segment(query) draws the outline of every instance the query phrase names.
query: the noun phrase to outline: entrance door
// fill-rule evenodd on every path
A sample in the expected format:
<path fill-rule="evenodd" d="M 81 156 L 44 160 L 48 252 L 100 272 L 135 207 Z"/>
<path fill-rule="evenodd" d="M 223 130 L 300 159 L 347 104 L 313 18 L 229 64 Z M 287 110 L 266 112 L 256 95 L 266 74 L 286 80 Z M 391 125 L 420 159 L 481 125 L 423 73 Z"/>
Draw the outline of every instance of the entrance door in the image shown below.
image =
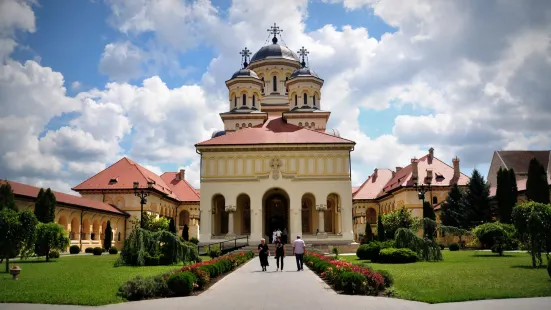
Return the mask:
<path fill-rule="evenodd" d="M 289 209 L 287 199 L 283 195 L 275 194 L 268 197 L 265 201 L 265 229 L 264 233 L 271 238 L 273 234 L 273 231 L 278 229 L 282 231 L 285 229 L 289 230 Z"/>

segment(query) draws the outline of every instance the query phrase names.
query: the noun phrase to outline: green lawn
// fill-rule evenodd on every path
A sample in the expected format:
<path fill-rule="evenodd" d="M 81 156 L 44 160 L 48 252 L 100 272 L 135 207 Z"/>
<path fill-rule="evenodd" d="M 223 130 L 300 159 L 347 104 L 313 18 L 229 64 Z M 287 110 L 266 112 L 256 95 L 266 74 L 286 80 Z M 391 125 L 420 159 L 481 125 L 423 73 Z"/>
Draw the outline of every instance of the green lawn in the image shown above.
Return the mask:
<path fill-rule="evenodd" d="M 99 256 L 87 255 L 78 256 L 64 256 L 49 263 L 33 260 L 15 262 L 11 264 L 20 266 L 22 271 L 17 281 L 12 280 L 10 274 L 4 272 L 5 268 L 3 263 L 0 270 L 0 302 L 4 303 L 9 302 L 59 304 L 102 305 L 123 301 L 115 295 L 120 284 L 138 275 L 147 276 L 156 275 L 179 267 L 175 266 L 123 267 L 112 267 L 118 255 L 103 255 Z"/>
<path fill-rule="evenodd" d="M 551 296 L 551 280 L 545 268 L 535 269 L 531 268 L 531 256 L 524 253 L 507 253 L 503 258 L 489 252 L 471 251 L 464 251 L 452 252 L 443 250 L 444 262 L 421 262 L 409 264 L 379 264 L 358 260 L 356 256 L 342 256 L 345 260 L 355 263 L 366 264 L 376 270 L 387 270 L 394 278 L 394 290 L 397 297 L 405 299 L 433 303 L 486 299 L 529 297 Z"/>

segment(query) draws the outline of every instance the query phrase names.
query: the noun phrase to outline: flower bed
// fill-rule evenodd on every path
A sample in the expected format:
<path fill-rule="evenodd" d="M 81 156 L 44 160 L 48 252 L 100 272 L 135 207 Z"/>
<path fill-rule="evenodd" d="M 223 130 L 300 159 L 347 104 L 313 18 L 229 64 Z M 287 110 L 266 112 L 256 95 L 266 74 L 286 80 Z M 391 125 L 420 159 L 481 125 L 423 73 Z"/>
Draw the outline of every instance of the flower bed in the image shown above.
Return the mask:
<path fill-rule="evenodd" d="M 390 286 L 390 282 L 385 282 L 385 277 L 381 274 L 369 268 L 338 260 L 332 258 L 321 254 L 311 253 L 305 255 L 305 261 L 308 266 L 337 291 L 341 291 L 346 294 L 359 295 L 370 295 L 377 296 L 384 292 L 386 287 Z"/>
<path fill-rule="evenodd" d="M 117 295 L 127 300 L 131 301 L 167 297 L 184 296 L 188 296 L 195 292 L 204 290 L 207 286 L 254 257 L 254 253 L 251 251 L 225 255 L 209 261 L 192 264 L 170 272 L 152 277 L 144 278 L 139 276 L 122 284 L 119 288 Z"/>

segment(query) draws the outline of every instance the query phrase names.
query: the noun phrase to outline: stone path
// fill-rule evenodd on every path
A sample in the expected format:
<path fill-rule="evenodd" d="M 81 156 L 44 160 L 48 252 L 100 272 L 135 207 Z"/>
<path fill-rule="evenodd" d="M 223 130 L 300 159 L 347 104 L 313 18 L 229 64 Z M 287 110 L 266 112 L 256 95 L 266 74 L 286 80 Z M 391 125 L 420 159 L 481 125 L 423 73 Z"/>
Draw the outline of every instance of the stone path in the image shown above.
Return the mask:
<path fill-rule="evenodd" d="M 285 258 L 286 270 L 282 272 L 275 272 L 275 262 L 272 258 L 267 272 L 261 272 L 258 258 L 254 259 L 234 272 L 213 285 L 210 289 L 198 296 L 192 297 L 161 299 L 110 305 L 101 308 L 108 310 L 191 309 L 209 310 L 218 309 L 224 310 L 237 309 L 241 310 L 250 309 L 260 310 L 265 309 L 290 310 L 299 309 L 303 310 L 318 309 L 334 310 L 339 309 L 411 309 L 480 310 L 497 309 L 502 310 L 533 309 L 547 309 L 551 303 L 551 298 L 541 298 L 494 300 L 441 304 L 434 305 L 391 298 L 338 295 L 311 271 L 305 265 L 305 271 L 297 272 L 294 257 Z M 73 309 L 98 309 L 91 307 L 40 305 L 26 304 L 0 304 L 0 310 L 35 310 L 42 309 L 46 310 Z"/>

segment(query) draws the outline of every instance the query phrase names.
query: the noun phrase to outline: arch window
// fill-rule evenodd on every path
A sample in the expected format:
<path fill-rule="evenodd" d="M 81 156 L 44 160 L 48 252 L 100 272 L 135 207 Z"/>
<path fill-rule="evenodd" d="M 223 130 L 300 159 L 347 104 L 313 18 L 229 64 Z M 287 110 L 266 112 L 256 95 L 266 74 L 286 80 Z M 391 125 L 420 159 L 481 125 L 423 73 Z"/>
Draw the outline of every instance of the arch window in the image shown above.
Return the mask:
<path fill-rule="evenodd" d="M 313 122 L 309 125 L 313 128 L 315 128 L 315 123 Z"/>
<path fill-rule="evenodd" d="M 248 127 L 252 127 L 252 123 L 250 123 L 249 122 Z"/>
<path fill-rule="evenodd" d="M 237 107 L 237 96 L 234 96 L 234 107 Z"/>
<path fill-rule="evenodd" d="M 438 201 L 437 197 L 433 197 L 432 199 L 432 203 L 435 204 L 439 203 L 438 202 Z"/>
<path fill-rule="evenodd" d="M 252 106 L 255 107 L 256 96 L 253 94 L 252 101 Z"/>
<path fill-rule="evenodd" d="M 309 123 L 307 121 L 305 124 L 305 127 L 309 127 Z"/>
<path fill-rule="evenodd" d="M 246 104 L 246 94 L 243 94 L 242 97 L 242 105 L 245 106 Z"/>
<path fill-rule="evenodd" d="M 235 125 L 236 129 L 239 129 L 239 123 L 236 123 L 236 127 Z"/>
<path fill-rule="evenodd" d="M 306 105 L 307 105 L 307 96 L 309 96 L 305 93 L 303 96 L 303 104 Z"/>
<path fill-rule="evenodd" d="M 298 104 L 298 96 L 299 95 L 295 94 L 295 106 L 299 105 Z"/>
<path fill-rule="evenodd" d="M 301 121 L 300 123 L 299 121 L 298 126 L 302 127 L 303 126 Z"/>
<path fill-rule="evenodd" d="M 273 81 L 272 79 L 273 85 L 273 91 L 276 92 L 277 90 L 277 76 L 273 76 Z"/>
<path fill-rule="evenodd" d="M 244 128 L 246 127 L 246 124 L 244 123 L 243 122 L 241 127 Z"/>
<path fill-rule="evenodd" d="M 313 98 L 313 104 L 315 108 L 316 105 L 316 96 L 314 93 Z"/>

